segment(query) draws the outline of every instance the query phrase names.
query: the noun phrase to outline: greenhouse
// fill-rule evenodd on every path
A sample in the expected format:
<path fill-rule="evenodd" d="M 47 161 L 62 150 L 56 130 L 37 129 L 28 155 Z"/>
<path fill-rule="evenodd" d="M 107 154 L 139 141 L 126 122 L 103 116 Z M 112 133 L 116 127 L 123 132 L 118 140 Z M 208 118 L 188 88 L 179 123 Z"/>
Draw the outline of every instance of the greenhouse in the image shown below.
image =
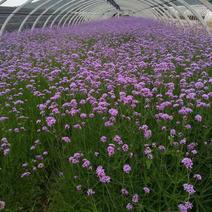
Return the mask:
<path fill-rule="evenodd" d="M 212 27 L 212 0 L 0 0 L 0 211 L 4 212 L 122 212 L 126 211 L 145 212 L 212 212 Z"/>

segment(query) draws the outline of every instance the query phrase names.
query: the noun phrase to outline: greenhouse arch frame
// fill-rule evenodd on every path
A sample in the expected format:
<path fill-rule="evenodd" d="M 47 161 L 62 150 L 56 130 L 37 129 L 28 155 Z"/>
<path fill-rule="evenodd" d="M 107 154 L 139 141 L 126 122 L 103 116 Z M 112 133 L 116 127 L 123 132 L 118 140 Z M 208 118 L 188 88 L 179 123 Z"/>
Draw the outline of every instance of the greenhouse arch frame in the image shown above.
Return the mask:
<path fill-rule="evenodd" d="M 94 20 L 98 20 L 110 18 L 114 16 L 116 17 L 125 16 L 139 16 L 149 18 L 157 19 L 168 24 L 176 24 L 183 27 L 197 25 L 205 28 L 208 33 L 212 32 L 205 19 L 207 13 L 212 13 L 212 4 L 205 0 L 197 0 L 193 1 L 187 0 L 134 0 L 130 1 L 124 0 L 27 0 L 23 0 L 20 4 L 10 8 L 12 9 L 5 16 L 3 21 L 0 26 L 0 36 L 7 32 L 8 28 L 12 28 L 11 25 L 15 25 L 15 30 L 20 32 L 27 28 L 33 30 L 38 27 L 40 28 L 51 27 L 64 27 Z M 0 0 L 0 6 L 3 8 L 10 5 L 11 0 Z M 195 1 L 195 4 L 190 3 Z"/>

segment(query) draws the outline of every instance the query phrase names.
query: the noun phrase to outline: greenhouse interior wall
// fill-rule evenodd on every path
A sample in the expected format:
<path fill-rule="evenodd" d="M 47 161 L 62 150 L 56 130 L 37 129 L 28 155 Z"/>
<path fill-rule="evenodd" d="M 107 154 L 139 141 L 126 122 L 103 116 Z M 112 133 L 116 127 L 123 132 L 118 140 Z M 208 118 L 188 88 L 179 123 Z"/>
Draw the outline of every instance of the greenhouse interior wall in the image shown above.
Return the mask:
<path fill-rule="evenodd" d="M 152 18 L 166 22 L 168 24 L 172 24 L 174 23 L 183 27 L 197 25 L 201 27 L 205 27 L 207 31 L 212 31 L 211 14 L 212 9 L 211 3 L 206 0 L 155 0 L 151 1 L 135 0 L 131 1 L 123 0 L 78 0 L 80 1 L 74 0 L 31 0 L 27 1 L 23 0 L 19 0 L 16 6 L 13 0 L 0 0 L 0 36 L 4 33 L 16 30 L 21 31 L 25 29 L 29 29 L 33 30 L 34 28 L 59 26 L 61 27 L 79 24 L 85 22 L 123 16 L 135 16 Z"/>

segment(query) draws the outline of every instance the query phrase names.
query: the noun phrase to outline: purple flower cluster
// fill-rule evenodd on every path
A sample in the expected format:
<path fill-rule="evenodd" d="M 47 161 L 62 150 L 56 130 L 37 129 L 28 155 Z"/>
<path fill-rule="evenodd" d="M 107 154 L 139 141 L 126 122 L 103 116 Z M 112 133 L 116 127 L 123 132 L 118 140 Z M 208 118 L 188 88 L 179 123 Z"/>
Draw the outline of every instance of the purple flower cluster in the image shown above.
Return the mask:
<path fill-rule="evenodd" d="M 189 184 L 185 183 L 187 184 L 183 184 L 184 190 L 190 194 L 191 195 L 195 193 L 196 192 L 193 186 L 194 185 Z"/>
<path fill-rule="evenodd" d="M 106 176 L 104 168 L 102 166 L 98 166 L 96 170 L 96 173 L 98 177 L 100 182 L 105 183 L 109 183 L 111 179 L 109 176 Z"/>
<path fill-rule="evenodd" d="M 164 190 L 164 195 L 169 195 L 172 186 L 179 182 L 188 182 L 180 186 L 181 190 L 173 189 L 177 197 L 172 199 L 179 199 L 179 210 L 185 212 L 193 208 L 190 198 L 199 188 L 196 184 L 207 177 L 196 164 L 203 163 L 198 156 L 206 149 L 210 142 L 209 133 L 210 128 L 209 117 L 211 106 L 212 90 L 211 92 L 212 79 L 208 71 L 211 67 L 211 38 L 197 28 L 194 34 L 193 29 L 182 30 L 178 27 L 168 26 L 158 22 L 146 19 L 125 17 L 118 19 L 114 19 L 61 29 L 51 28 L 20 33 L 9 33 L 0 39 L 0 132 L 1 136 L 0 145 L 1 173 L 6 173 L 12 167 L 11 175 L 8 179 L 32 180 L 36 183 L 48 177 L 59 176 L 61 181 L 61 187 L 66 187 L 70 193 L 70 188 L 62 184 L 68 182 L 73 186 L 80 200 L 79 204 L 73 201 L 77 208 L 86 196 L 93 196 L 92 201 L 100 201 L 97 205 L 107 205 L 109 211 L 115 210 L 110 203 L 103 201 L 113 198 L 121 210 L 146 210 L 149 206 L 153 210 L 147 202 L 154 202 L 159 195 L 156 188 L 160 186 L 160 176 L 165 178 L 170 188 L 165 191 L 165 185 L 161 186 Z M 7 179 L 2 181 L 3 191 L 13 190 L 13 183 L 7 184 Z M 5 202 L 0 200 L 0 209 L 5 207 Z M 180 177 L 171 179 L 174 183 L 169 181 L 171 175 Z M 19 163 L 17 170 L 13 167 Z M 157 200 L 155 205 L 162 204 Z M 74 177 L 71 182 L 69 176 Z M 75 195 L 70 194 L 70 199 Z"/>
<path fill-rule="evenodd" d="M 193 207 L 192 203 L 188 202 L 184 202 L 184 203 L 178 205 L 178 207 L 180 210 L 180 212 L 187 212 L 188 210 L 193 208 Z"/>
<path fill-rule="evenodd" d="M 1 139 L 0 144 L 0 151 L 2 151 L 4 156 L 7 156 L 9 154 L 10 150 L 10 144 L 7 139 L 7 137 L 6 139 L 5 137 Z"/>
<path fill-rule="evenodd" d="M 123 171 L 128 174 L 130 173 L 132 169 L 130 165 L 129 164 L 125 164 L 123 167 Z"/>
<path fill-rule="evenodd" d="M 186 157 L 180 162 L 188 169 L 192 169 L 193 163 L 191 159 L 187 157 Z"/>

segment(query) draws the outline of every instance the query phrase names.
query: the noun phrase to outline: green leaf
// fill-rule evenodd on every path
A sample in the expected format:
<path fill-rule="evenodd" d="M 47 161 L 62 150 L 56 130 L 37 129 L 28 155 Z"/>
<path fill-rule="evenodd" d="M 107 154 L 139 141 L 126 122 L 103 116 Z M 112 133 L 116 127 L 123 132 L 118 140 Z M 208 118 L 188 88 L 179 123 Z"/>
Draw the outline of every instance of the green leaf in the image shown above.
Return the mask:
<path fill-rule="evenodd" d="M 152 164 L 152 160 L 146 160 L 146 165 L 147 169 L 151 169 L 150 168 Z"/>

